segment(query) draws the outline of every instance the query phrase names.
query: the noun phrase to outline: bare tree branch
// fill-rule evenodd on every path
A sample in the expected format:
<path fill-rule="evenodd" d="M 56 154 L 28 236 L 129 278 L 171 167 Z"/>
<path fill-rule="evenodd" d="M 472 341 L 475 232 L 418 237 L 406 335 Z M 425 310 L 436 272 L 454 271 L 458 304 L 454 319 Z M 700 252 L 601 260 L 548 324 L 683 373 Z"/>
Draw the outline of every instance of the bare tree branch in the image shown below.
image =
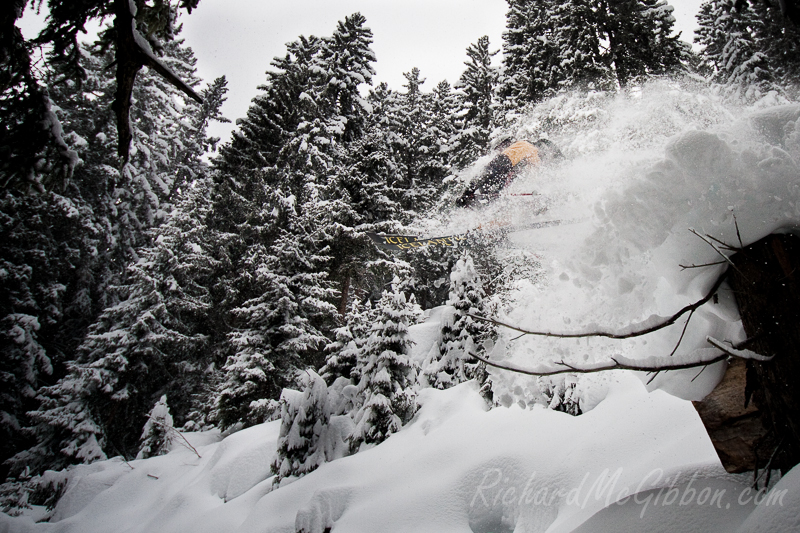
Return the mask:
<path fill-rule="evenodd" d="M 673 351 L 670 354 L 672 357 L 677 351 L 680 346 L 682 341 L 684 337 L 690 321 L 692 317 L 695 310 L 692 310 L 689 314 L 683 328 L 680 336 Z"/>
<path fill-rule="evenodd" d="M 694 268 L 700 268 L 719 265 L 728 263 L 726 262 L 728 261 L 718 261 L 716 262 L 706 263 L 698 265 L 679 265 L 683 271 L 684 270 Z"/>
<path fill-rule="evenodd" d="M 735 213 L 733 216 L 737 236 L 740 246 L 740 250 L 744 250 L 744 247 L 739 228 Z"/>
<path fill-rule="evenodd" d="M 466 314 L 475 319 L 490 323 L 497 326 L 505 327 L 523 334 L 548 337 L 563 338 L 574 338 L 603 337 L 615 339 L 625 339 L 637 337 L 649 334 L 672 325 L 683 315 L 688 312 L 693 312 L 711 299 L 718 290 L 726 277 L 727 269 L 718 278 L 707 294 L 701 299 L 691 304 L 686 306 L 673 315 L 653 325 L 638 330 L 622 332 L 600 331 L 577 333 L 563 333 L 540 331 L 534 331 L 528 330 L 489 318 L 471 314 Z"/>
<path fill-rule="evenodd" d="M 746 280 L 747 278 L 739 268 L 731 261 L 729 257 L 724 254 L 710 239 L 719 243 L 726 249 L 729 251 L 737 252 L 742 251 L 742 249 L 731 246 L 718 239 L 717 239 L 710 235 L 706 234 L 706 238 L 702 236 L 693 229 L 688 230 L 708 244 L 729 264 Z M 741 238 L 738 227 L 738 223 L 734 216 L 735 225 L 740 242 L 741 244 Z"/>
<path fill-rule="evenodd" d="M 584 367 L 571 365 L 562 360 L 554 363 L 565 368 L 551 369 L 534 369 L 519 367 L 515 365 L 498 363 L 470 352 L 469 355 L 490 366 L 527 375 L 540 376 L 549 376 L 567 373 L 593 373 L 614 370 L 626 370 L 647 372 L 654 374 L 647 383 L 651 383 L 660 372 L 702 367 L 701 371 L 691 380 L 694 381 L 704 371 L 707 366 L 732 357 L 762 361 L 770 361 L 774 356 L 765 356 L 741 347 L 752 339 L 747 339 L 741 343 L 729 346 L 718 340 L 708 336 L 706 340 L 716 348 L 721 349 L 722 353 L 710 358 L 675 363 L 671 356 L 659 358 L 650 358 L 639 363 L 631 361 L 621 361 L 612 357 L 610 363 Z"/>

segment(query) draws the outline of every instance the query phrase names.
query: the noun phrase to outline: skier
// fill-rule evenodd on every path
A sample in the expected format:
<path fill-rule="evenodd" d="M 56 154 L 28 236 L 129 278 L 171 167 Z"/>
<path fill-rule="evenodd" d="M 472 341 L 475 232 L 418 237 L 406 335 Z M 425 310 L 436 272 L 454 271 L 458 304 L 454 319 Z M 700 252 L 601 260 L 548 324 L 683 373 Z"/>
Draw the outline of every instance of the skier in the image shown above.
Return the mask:
<path fill-rule="evenodd" d="M 506 138 L 496 146 L 500 153 L 490 161 L 477 180 L 471 184 L 456 202 L 457 207 L 469 207 L 482 199 L 489 200 L 497 198 L 502 190 L 510 184 L 523 168 L 531 166 L 535 167 L 540 165 L 543 159 L 563 158 L 562 154 L 554 144 L 544 138 L 534 142 L 523 140 L 513 142 L 512 138 Z"/>

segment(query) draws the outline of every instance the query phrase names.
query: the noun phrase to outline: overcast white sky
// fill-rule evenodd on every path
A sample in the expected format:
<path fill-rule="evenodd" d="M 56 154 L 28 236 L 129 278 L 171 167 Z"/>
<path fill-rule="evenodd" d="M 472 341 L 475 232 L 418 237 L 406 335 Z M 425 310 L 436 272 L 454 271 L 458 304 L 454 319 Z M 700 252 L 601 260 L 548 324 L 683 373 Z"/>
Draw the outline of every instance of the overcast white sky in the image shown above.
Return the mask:
<path fill-rule="evenodd" d="M 445 79 L 454 85 L 463 70 L 467 47 L 483 35 L 488 35 L 492 51 L 501 48 L 507 8 L 506 0 L 203 0 L 190 16 L 182 17 L 185 39 L 197 55 L 199 76 L 208 83 L 224 73 L 228 80 L 229 94 L 222 113 L 233 121 L 245 115 L 251 100 L 257 93 L 257 86 L 263 83 L 272 58 L 285 54 L 285 44 L 302 35 L 328 36 L 333 32 L 338 21 L 355 12 L 362 12 L 374 34 L 373 49 L 377 57 L 375 83 L 386 81 L 393 89 L 401 89 L 405 80 L 402 74 L 417 66 L 427 82 L 422 89 L 431 90 L 435 84 Z M 671 0 L 675 8 L 676 28 L 689 43 L 696 24 L 695 19 L 701 0 Z M 226 140 L 234 124 L 214 126 L 212 133 Z M 37 27 L 27 16 L 22 28 L 27 37 L 26 25 Z"/>

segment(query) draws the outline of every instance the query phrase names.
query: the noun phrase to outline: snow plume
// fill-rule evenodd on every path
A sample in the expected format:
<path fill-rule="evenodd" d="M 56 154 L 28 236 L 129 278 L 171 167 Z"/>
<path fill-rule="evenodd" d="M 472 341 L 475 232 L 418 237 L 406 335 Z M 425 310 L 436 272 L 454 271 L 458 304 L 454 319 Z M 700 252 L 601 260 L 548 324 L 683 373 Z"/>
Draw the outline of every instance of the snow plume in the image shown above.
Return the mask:
<path fill-rule="evenodd" d="M 513 133 L 518 138 L 548 138 L 560 147 L 566 159 L 534 170 L 516 180 L 505 199 L 482 210 L 479 219 L 490 220 L 499 217 L 517 223 L 532 218 L 529 197 L 511 195 L 534 193 L 536 201 L 546 209 L 533 220 L 563 220 L 562 225 L 510 233 L 506 247 L 533 252 L 543 268 L 534 281 L 523 277 L 511 279 L 496 297 L 503 303 L 499 319 L 527 330 L 566 333 L 621 330 L 661 320 L 705 296 L 727 266 L 716 240 L 736 246 L 745 246 L 772 232 L 796 231 L 800 217 L 800 105 L 790 104 L 764 108 L 734 108 L 709 93 L 688 88 L 675 82 L 660 81 L 623 95 L 596 93 L 560 96 L 536 107 Z M 686 316 L 667 329 L 633 339 L 613 340 L 604 338 L 560 339 L 525 336 L 502 328 L 491 357 L 531 368 L 562 361 L 572 365 L 590 365 L 615 358 L 671 357 L 673 363 L 690 360 L 710 347 L 706 337 L 732 342 L 744 340 L 735 300 L 725 284 L 717 297 L 694 312 L 679 344 Z M 698 368 L 661 374 L 649 384 L 687 399 L 700 399 L 716 385 L 724 369 L 724 362 L 705 370 L 698 378 Z M 536 396 L 530 385 L 532 379 L 493 370 L 499 397 L 526 405 Z M 475 212 L 453 214 L 451 224 L 464 223 Z M 605 380 L 601 377 L 581 377 L 576 390 L 585 389 L 580 382 Z M 714 263 L 697 269 L 681 267 Z"/>

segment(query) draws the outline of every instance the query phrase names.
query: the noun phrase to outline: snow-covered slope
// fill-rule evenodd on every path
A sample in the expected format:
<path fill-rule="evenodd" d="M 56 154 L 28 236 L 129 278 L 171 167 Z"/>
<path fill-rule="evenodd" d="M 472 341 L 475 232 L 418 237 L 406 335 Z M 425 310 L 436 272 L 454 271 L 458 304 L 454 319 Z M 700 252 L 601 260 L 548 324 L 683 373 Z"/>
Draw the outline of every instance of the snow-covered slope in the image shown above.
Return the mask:
<path fill-rule="evenodd" d="M 765 496 L 748 492 L 750 477 L 725 474 L 691 404 L 660 391 L 648 393 L 639 380 L 622 371 L 610 377 L 609 394 L 593 411 L 577 417 L 539 407 L 527 411 L 517 406 L 487 410 L 472 381 L 445 391 L 426 389 L 421 396 L 422 407 L 411 424 L 379 446 L 327 464 L 311 474 L 272 492 L 267 468 L 277 440 L 278 422 L 246 429 L 219 441 L 217 433 L 188 435 L 201 457 L 178 445 L 168 455 L 126 464 L 116 459 L 78 468 L 50 522 L 34 525 L 24 519 L 4 519 L 0 531 L 91 532 L 323 532 L 327 527 L 346 532 L 511 532 L 568 532 L 585 525 L 578 531 L 735 531 Z M 783 507 L 794 501 L 786 497 L 770 506 L 779 513 L 796 515 Z"/>

